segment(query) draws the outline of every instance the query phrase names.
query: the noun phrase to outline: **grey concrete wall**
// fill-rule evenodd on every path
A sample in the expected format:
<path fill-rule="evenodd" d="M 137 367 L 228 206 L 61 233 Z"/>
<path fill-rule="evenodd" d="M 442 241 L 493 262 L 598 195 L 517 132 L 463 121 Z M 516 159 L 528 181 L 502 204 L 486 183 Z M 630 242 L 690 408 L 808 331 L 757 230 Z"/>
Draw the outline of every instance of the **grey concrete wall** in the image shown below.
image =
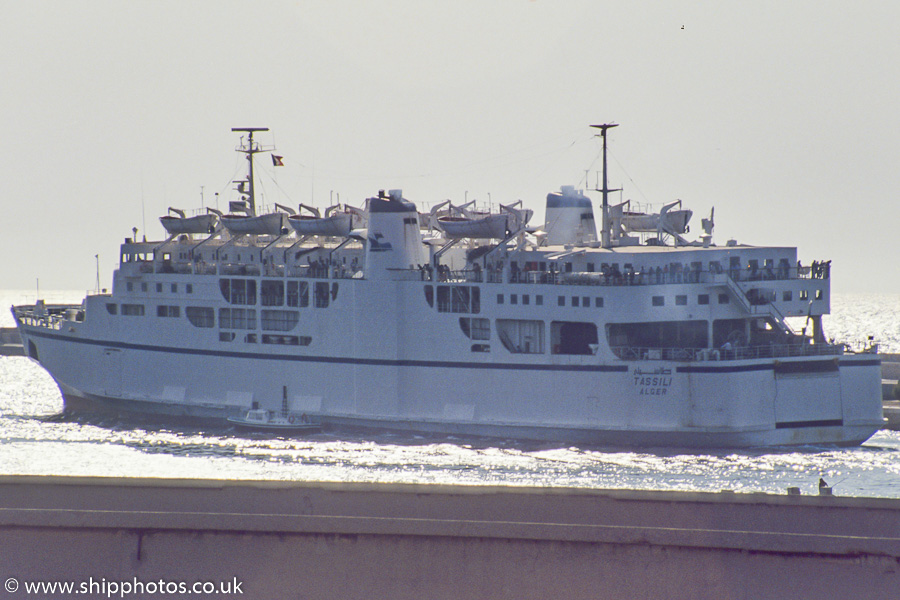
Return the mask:
<path fill-rule="evenodd" d="M 15 576 L 21 589 L 3 597 L 24 598 L 24 581 L 134 581 L 240 581 L 244 598 L 658 598 L 896 598 L 900 589 L 900 501 L 856 498 L 449 486 L 6 477 L 0 479 L 0 584 Z"/>

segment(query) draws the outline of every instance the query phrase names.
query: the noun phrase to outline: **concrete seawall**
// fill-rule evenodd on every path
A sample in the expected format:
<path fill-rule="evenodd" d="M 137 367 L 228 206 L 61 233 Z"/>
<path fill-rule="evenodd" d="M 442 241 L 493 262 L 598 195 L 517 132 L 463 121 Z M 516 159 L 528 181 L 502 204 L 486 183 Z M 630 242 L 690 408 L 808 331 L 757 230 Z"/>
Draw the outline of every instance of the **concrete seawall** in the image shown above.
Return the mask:
<path fill-rule="evenodd" d="M 239 582 L 246 598 L 663 598 L 896 598 L 900 585 L 900 501 L 858 498 L 460 486 L 208 481 L 42 477 L 4 477 L 0 479 L 0 581 L 14 576 L 20 589 L 5 596 L 23 599 L 25 581 L 96 581 Z"/>

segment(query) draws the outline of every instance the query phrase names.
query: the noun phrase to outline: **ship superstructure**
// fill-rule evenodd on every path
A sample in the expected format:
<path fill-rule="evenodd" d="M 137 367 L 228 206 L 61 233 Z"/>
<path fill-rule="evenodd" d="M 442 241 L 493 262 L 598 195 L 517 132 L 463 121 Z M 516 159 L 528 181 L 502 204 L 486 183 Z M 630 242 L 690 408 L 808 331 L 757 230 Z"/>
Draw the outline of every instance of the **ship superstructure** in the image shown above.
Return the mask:
<path fill-rule="evenodd" d="M 68 409 L 112 409 L 225 420 L 257 409 L 318 424 L 583 443 L 703 447 L 822 443 L 859 444 L 882 426 L 879 356 L 875 347 L 857 353 L 825 339 L 821 319 L 830 309 L 830 261 L 802 267 L 795 248 L 712 243 L 713 215 L 704 220 L 700 241 L 686 240 L 690 211 L 673 202 L 658 213 L 633 211 L 628 203 L 609 205 L 605 167 L 599 236 L 591 200 L 570 186 L 548 195 L 543 227 L 530 224 L 532 213 L 518 204 L 504 205 L 497 214 L 445 203 L 423 213 L 398 190 L 379 192 L 359 207 L 338 205 L 324 212 L 306 207 L 257 213 L 252 172 L 255 128 L 244 128 L 250 175 L 237 185 L 244 196 L 228 214 L 176 215 L 161 218 L 169 237 L 153 242 L 125 239 L 110 293 L 89 295 L 80 306 L 21 306 L 13 309 L 28 356 L 41 363 L 60 385 Z M 787 317 L 801 317 L 799 332 L 789 327 Z M 603 125 L 604 165 L 608 125 Z"/>

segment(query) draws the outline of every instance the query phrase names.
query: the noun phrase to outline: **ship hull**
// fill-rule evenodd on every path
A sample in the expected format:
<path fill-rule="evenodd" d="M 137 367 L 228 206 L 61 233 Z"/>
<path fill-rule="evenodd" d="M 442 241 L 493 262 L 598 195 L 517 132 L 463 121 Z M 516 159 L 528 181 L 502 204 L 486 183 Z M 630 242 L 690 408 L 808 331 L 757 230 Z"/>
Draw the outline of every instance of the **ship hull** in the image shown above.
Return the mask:
<path fill-rule="evenodd" d="M 142 413 L 191 420 L 226 420 L 254 406 L 278 410 L 286 387 L 292 411 L 305 413 L 327 426 L 599 445 L 696 448 L 818 444 L 857 445 L 881 428 L 880 363 L 877 356 L 855 355 L 823 359 L 814 357 L 790 361 L 789 370 L 773 360 L 735 360 L 704 364 L 670 361 L 627 361 L 590 365 L 567 363 L 522 364 L 361 358 L 175 348 L 72 338 L 54 331 L 22 329 L 25 346 L 59 383 L 68 410 Z M 831 360 L 835 368 L 822 369 Z"/>

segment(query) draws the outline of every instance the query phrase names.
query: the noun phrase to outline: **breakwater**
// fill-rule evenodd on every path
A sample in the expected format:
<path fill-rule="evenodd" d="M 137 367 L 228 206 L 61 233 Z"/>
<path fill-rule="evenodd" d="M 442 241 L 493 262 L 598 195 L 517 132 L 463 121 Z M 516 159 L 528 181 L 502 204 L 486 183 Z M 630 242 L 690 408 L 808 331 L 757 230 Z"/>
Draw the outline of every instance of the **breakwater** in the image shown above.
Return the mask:
<path fill-rule="evenodd" d="M 900 581 L 900 500 L 827 496 L 637 491 L 477 486 L 269 482 L 5 476 L 0 479 L 0 579 L 14 578 L 18 587 L 33 581 L 110 582 L 239 582 L 245 598 L 612 598 L 635 597 L 696 598 L 754 598 L 895 597 Z M 22 587 L 10 597 L 25 597 Z"/>

